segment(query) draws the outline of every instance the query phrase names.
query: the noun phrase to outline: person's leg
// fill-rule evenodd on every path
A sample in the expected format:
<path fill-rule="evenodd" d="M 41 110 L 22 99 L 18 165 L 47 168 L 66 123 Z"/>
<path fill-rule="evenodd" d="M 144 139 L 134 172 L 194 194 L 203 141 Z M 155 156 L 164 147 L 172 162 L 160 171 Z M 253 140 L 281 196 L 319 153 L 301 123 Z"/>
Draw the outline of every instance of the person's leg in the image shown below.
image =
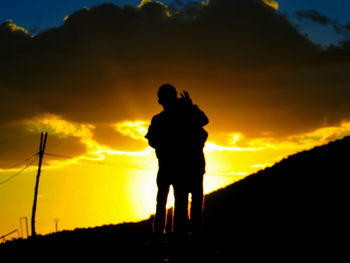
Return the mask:
<path fill-rule="evenodd" d="M 192 194 L 191 210 L 190 214 L 191 220 L 191 230 L 193 239 L 199 239 L 201 234 L 202 228 L 202 224 L 203 204 L 204 199 L 203 188 L 203 182 L 198 182 L 198 184 L 193 187 Z"/>
<path fill-rule="evenodd" d="M 177 238 L 186 238 L 187 232 L 188 210 L 188 193 L 185 189 L 184 187 L 175 185 L 174 188 L 175 203 L 174 212 L 174 232 Z"/>
<path fill-rule="evenodd" d="M 166 221 L 166 217 L 167 211 L 166 207 L 167 201 L 170 185 L 168 184 L 158 184 L 158 189 L 156 201 L 156 211 L 154 220 L 153 225 L 153 232 L 158 235 L 160 235 L 164 234 L 165 227 Z"/>

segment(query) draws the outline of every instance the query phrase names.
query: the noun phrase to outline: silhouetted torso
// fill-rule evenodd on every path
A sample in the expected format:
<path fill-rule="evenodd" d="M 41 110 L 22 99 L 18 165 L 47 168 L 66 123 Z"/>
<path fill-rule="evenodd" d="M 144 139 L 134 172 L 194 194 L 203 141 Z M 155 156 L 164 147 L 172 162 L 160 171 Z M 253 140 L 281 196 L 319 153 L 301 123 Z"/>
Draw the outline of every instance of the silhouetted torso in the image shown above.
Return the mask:
<path fill-rule="evenodd" d="M 205 171 L 205 161 L 203 151 L 203 147 L 208 134 L 202 127 L 208 123 L 206 116 L 199 110 L 197 106 L 191 105 L 187 105 L 179 100 L 176 106 L 153 117 L 149 131 L 146 137 L 149 141 L 150 145 L 155 148 L 159 164 L 158 180 L 168 180 L 173 184 L 184 184 L 188 185 L 194 177 L 203 175 Z M 187 176 L 191 173 L 191 179 Z"/>

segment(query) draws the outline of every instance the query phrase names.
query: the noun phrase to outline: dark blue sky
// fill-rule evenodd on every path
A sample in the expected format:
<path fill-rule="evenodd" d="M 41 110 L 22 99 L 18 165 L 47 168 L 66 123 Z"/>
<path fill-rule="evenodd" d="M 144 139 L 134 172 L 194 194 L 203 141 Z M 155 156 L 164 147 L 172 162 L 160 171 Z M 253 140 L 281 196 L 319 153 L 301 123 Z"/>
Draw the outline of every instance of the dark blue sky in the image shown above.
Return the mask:
<path fill-rule="evenodd" d="M 19 0 L 1 0 L 0 11 L 0 23 L 10 18 L 14 23 L 27 29 L 30 33 L 34 34 L 49 28 L 62 25 L 64 17 L 83 7 L 91 7 L 106 2 L 113 2 L 121 6 L 126 4 L 133 5 L 138 5 L 142 0 L 110 0 L 108 1 L 100 0 Z M 336 21 L 343 25 L 350 23 L 350 0 L 276 0 L 279 4 L 279 12 L 285 13 L 293 23 L 299 27 L 301 32 L 308 34 L 313 41 L 326 45 L 330 43 L 336 43 L 345 37 L 336 33 L 331 25 L 321 25 L 310 20 L 298 20 L 294 14 L 299 10 L 314 10 L 321 14 L 326 16 L 333 21 Z M 168 5 L 176 0 L 161 0 Z M 184 2 L 194 0 L 181 0 Z"/>

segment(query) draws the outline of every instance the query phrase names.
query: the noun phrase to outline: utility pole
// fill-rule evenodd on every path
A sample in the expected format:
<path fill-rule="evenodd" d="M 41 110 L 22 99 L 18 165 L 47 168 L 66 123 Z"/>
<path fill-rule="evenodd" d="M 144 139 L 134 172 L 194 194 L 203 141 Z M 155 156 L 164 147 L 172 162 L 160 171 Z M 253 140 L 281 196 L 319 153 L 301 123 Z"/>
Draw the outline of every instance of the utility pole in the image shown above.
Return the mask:
<path fill-rule="evenodd" d="M 26 216 L 22 217 L 20 217 L 20 223 L 22 238 L 24 238 L 23 232 L 22 221 L 23 220 L 25 220 L 26 228 L 26 234 L 27 238 L 29 237 L 28 232 L 28 221 Z"/>
<path fill-rule="evenodd" d="M 34 198 L 32 213 L 31 224 L 31 236 L 34 237 L 36 236 L 35 225 L 35 216 L 36 212 L 37 200 L 38 191 L 40 175 L 41 171 L 41 167 L 45 149 L 46 145 L 47 136 L 47 132 L 46 131 L 45 136 L 43 132 L 41 133 L 41 137 L 39 149 L 39 157 L 38 172 L 37 174 L 35 187 Z"/>
<path fill-rule="evenodd" d="M 55 223 L 55 228 L 57 234 L 58 231 L 58 225 L 59 219 L 57 218 L 54 219 Z"/>

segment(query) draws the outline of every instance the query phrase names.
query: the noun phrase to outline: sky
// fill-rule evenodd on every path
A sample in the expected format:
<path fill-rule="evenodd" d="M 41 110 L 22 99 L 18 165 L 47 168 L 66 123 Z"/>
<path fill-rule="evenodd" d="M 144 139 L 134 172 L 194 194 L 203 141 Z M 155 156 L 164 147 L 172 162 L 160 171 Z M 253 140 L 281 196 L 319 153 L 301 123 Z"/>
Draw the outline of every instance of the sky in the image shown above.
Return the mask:
<path fill-rule="evenodd" d="M 53 233 L 57 219 L 59 230 L 111 224 L 148 218 L 155 210 L 157 159 L 144 138 L 151 118 L 162 110 L 156 99 L 157 88 L 164 83 L 171 83 L 180 91 L 187 90 L 195 103 L 206 113 L 210 121 L 206 129 L 210 133 L 205 148 L 207 167 L 204 186 L 206 194 L 225 186 L 297 152 L 350 135 L 349 76 L 350 57 L 349 20 L 346 16 L 350 1 L 331 1 L 213 0 L 203 3 L 187 3 L 183 1 L 154 2 L 144 1 L 117 1 L 105 4 L 101 1 L 3 1 L 0 16 L 0 68 L 0 235 L 20 228 L 19 218 L 25 216 L 30 220 L 34 191 L 40 133 L 47 130 L 48 138 L 39 190 L 36 227 L 39 234 Z"/>
<path fill-rule="evenodd" d="M 339 0 L 335 1 L 329 0 L 281 0 L 279 1 L 270 1 L 278 4 L 278 12 L 288 15 L 288 18 L 294 25 L 299 27 L 301 32 L 309 35 L 312 40 L 323 45 L 328 45 L 343 40 L 345 32 L 341 33 L 335 31 L 331 24 L 335 21 L 342 25 L 349 24 L 350 0 Z M 0 22 L 12 19 L 16 25 L 26 28 L 31 34 L 37 34 L 45 30 L 62 25 L 66 16 L 84 7 L 90 8 L 106 2 L 114 3 L 120 6 L 131 5 L 136 6 L 140 4 L 141 0 L 112 0 L 108 1 L 100 0 L 60 0 L 37 0 L 33 1 L 23 0 L 1 0 Z M 327 24 L 318 23 L 311 19 L 298 19 L 297 12 L 309 10 L 315 11 L 320 15 L 327 17 L 331 21 Z M 185 7 L 189 3 L 199 1 L 191 0 L 162 0 L 166 5 L 180 9 Z"/>

